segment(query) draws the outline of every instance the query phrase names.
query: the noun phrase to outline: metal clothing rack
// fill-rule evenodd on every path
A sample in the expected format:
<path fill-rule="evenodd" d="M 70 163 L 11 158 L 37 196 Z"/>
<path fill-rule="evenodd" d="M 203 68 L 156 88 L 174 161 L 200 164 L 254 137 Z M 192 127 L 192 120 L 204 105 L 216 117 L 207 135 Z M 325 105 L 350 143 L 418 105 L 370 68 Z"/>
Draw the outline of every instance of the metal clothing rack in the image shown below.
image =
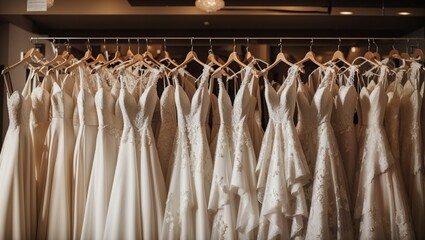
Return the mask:
<path fill-rule="evenodd" d="M 107 39 L 108 41 L 115 40 L 115 44 L 132 43 L 140 44 L 146 41 L 146 45 L 153 43 L 154 41 L 159 44 L 169 44 L 168 40 L 172 40 L 177 41 L 180 45 L 184 41 L 189 41 L 192 46 L 195 44 L 195 39 L 197 46 L 201 44 L 199 40 L 203 41 L 202 44 L 207 44 L 212 45 L 212 41 L 214 41 L 214 45 L 229 44 L 229 39 L 233 45 L 246 43 L 245 44 L 249 45 L 251 40 L 256 41 L 252 44 L 259 43 L 276 43 L 279 41 L 280 46 L 284 43 L 292 42 L 299 40 L 308 40 L 311 46 L 315 40 L 325 40 L 329 41 L 333 40 L 341 42 L 343 39 L 348 45 L 348 40 L 350 40 L 350 44 L 359 44 L 359 41 L 363 41 L 369 45 L 377 43 L 374 41 L 390 41 L 394 42 L 403 41 L 407 42 L 412 41 L 418 42 L 425 41 L 425 38 L 413 37 L 392 37 L 394 38 L 386 37 L 248 37 L 250 36 L 244 37 L 151 37 L 147 36 L 133 37 L 122 37 L 124 36 L 114 37 L 109 36 L 103 37 L 92 37 L 88 36 L 84 37 L 48 37 L 31 37 L 30 41 L 35 43 L 39 40 L 50 40 L 57 43 L 70 44 L 70 40 L 77 40 L 81 43 L 82 41 L 90 45 L 90 41 L 96 41 L 96 43 L 101 43 L 106 44 Z"/>
<path fill-rule="evenodd" d="M 410 40 L 415 41 L 419 40 L 424 41 L 425 37 L 423 38 L 413 37 L 415 38 L 403 37 L 396 37 L 392 38 L 388 37 L 248 37 L 250 36 L 244 37 L 151 37 L 147 36 L 135 37 L 113 37 L 107 36 L 109 37 L 31 37 L 30 39 L 31 41 L 44 40 L 142 40 L 146 39 L 151 40 L 204 40 L 245 40 L 249 39 L 250 40 L 389 40 L 387 41 L 395 40 L 393 41 L 402 40 Z"/>

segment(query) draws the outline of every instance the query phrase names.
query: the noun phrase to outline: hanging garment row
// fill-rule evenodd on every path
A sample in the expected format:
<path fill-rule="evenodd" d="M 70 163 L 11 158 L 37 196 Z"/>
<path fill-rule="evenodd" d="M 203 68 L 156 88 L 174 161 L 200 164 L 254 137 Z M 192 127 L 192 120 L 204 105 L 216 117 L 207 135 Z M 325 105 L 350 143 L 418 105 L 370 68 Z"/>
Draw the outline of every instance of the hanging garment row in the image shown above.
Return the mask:
<path fill-rule="evenodd" d="M 89 49 L 83 58 L 75 59 L 68 51 L 47 62 L 36 49 L 30 49 L 21 62 L 5 69 L 4 75 L 8 93 L 9 126 L 0 156 L 0 239 L 275 239 L 421 239 L 425 237 L 424 137 L 421 126 L 425 120 L 423 57 L 403 57 L 394 51 L 380 62 L 371 51 L 349 63 L 338 50 L 330 62 L 322 63 L 316 61 L 311 50 L 301 62 L 290 63 L 281 51 L 273 63 L 262 69 L 254 56 L 247 65 L 232 51 L 226 63 L 220 63 L 211 51 L 208 64 L 201 61 L 192 49 L 182 64 L 176 64 L 168 54 L 157 60 L 149 53 L 130 55 L 124 60 L 117 51 L 113 59 L 106 61 L 100 54 L 95 60 Z M 25 62 L 30 72 L 22 92 L 14 91 L 8 71 Z M 291 66 L 283 81 L 270 81 L 267 74 L 279 61 Z M 194 76 L 184 68 L 191 62 L 199 63 L 203 70 L 200 76 Z M 307 62 L 317 65 L 305 81 L 300 80 Z M 261 127 L 261 117 L 266 113 L 269 119 L 265 132 Z M 233 61 L 239 66 L 238 72 L 228 67 Z"/>

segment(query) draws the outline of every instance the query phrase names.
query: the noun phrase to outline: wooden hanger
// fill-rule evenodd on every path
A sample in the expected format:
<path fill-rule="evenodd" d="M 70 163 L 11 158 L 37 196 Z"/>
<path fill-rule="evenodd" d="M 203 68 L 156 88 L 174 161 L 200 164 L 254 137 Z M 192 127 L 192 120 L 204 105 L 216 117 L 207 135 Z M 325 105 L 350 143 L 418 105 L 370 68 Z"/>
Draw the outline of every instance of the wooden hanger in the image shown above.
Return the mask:
<path fill-rule="evenodd" d="M 124 58 L 125 61 L 132 59 L 134 56 L 133 52 L 131 51 L 130 40 L 129 38 L 128 40 L 128 49 L 126 53 L 126 56 Z"/>
<path fill-rule="evenodd" d="M 207 64 L 200 60 L 196 53 L 193 49 L 193 38 L 191 38 L 191 50 L 188 52 L 184 61 L 173 69 L 172 68 L 172 72 L 174 72 L 181 68 L 185 67 L 189 63 L 193 61 L 194 61 L 201 65 L 201 66 L 205 66 Z M 213 71 L 212 68 L 211 71 Z"/>
<path fill-rule="evenodd" d="M 375 62 L 376 60 L 376 55 L 372 52 L 370 50 L 370 39 L 368 39 L 368 50 L 364 55 L 363 57 L 368 60 L 371 61 Z"/>
<path fill-rule="evenodd" d="M 288 60 L 287 59 L 284 53 L 283 52 L 283 48 L 282 41 L 280 38 L 279 48 L 280 46 L 280 52 L 278 53 L 274 62 L 266 68 L 261 71 L 261 75 L 263 75 L 267 73 L 268 71 L 272 69 L 276 66 L 281 62 L 285 63 L 291 67 L 292 65 L 293 67 L 293 63 L 292 63 Z"/>
<path fill-rule="evenodd" d="M 251 62 L 253 59 L 254 58 L 252 54 L 249 50 L 249 38 L 247 38 L 247 44 L 245 57 L 243 62 L 247 64 Z"/>
<path fill-rule="evenodd" d="M 158 66 L 163 66 L 163 64 L 158 61 L 154 58 L 152 54 L 149 50 L 148 39 L 146 39 L 146 51 L 142 54 L 144 58 L 145 58 L 153 63 Z"/>
<path fill-rule="evenodd" d="M 82 63 L 86 62 L 86 64 L 88 60 L 95 60 L 95 59 L 92 54 L 90 43 L 90 41 L 88 38 L 87 49 L 87 50 L 82 58 L 78 61 L 65 69 L 65 73 L 69 74 Z"/>
<path fill-rule="evenodd" d="M 411 60 L 411 57 L 408 53 L 408 48 L 409 40 L 407 40 L 406 45 L 406 49 L 404 50 L 407 50 L 399 55 L 406 60 Z"/>
<path fill-rule="evenodd" d="M 97 70 L 101 68 L 108 67 L 108 66 L 117 62 L 122 62 L 121 57 L 121 53 L 119 49 L 118 40 L 117 38 L 116 43 L 116 50 L 113 59 L 110 60 L 96 67 L 91 70 L 91 74 L 97 73 L 96 72 Z"/>
<path fill-rule="evenodd" d="M 217 59 L 213 51 L 212 47 L 211 38 L 210 41 L 210 49 L 208 50 L 208 54 L 206 63 L 210 66 L 215 66 L 222 67 L 224 63 L 224 62 L 217 60 Z M 227 77 L 228 76 L 229 76 L 225 70 L 223 70 L 225 69 L 221 70 L 222 75 Z"/>
<path fill-rule="evenodd" d="M 223 70 L 227 68 L 230 64 L 234 62 L 238 64 L 241 68 L 245 68 L 247 65 L 242 62 L 239 58 L 238 53 L 237 55 L 236 49 L 235 38 L 234 41 L 233 52 L 230 53 L 228 58 L 227 60 L 222 66 L 215 70 L 211 76 L 211 78 L 213 78 Z"/>
<path fill-rule="evenodd" d="M 102 64 L 107 62 L 107 61 L 102 53 L 99 53 L 94 61 L 90 62 L 89 65 L 90 66 L 94 66 L 99 63 L 101 63 Z"/>
<path fill-rule="evenodd" d="M 306 62 L 309 61 L 313 62 L 315 64 L 321 68 L 324 69 L 326 68 L 322 63 L 318 62 L 315 58 L 315 54 L 312 50 L 313 42 L 313 38 L 311 41 L 310 50 L 311 51 L 307 52 L 303 59 L 299 61 L 295 64 L 300 65 L 301 65 Z"/>
<path fill-rule="evenodd" d="M 145 59 L 144 55 L 143 55 L 138 52 L 137 54 L 133 56 L 133 58 L 129 61 L 127 61 L 124 65 L 123 63 L 123 67 L 119 66 L 117 69 L 127 68 L 132 66 L 137 63 L 140 63 L 148 69 L 154 69 L 151 65 L 146 62 Z"/>
<path fill-rule="evenodd" d="M 413 58 L 423 60 L 425 60 L 425 56 L 423 51 L 421 50 L 423 49 L 417 48 L 416 48 L 413 53 L 413 55 L 412 53 Z"/>
<path fill-rule="evenodd" d="M 339 41 L 337 49 L 334 53 L 331 59 L 332 62 L 335 62 L 340 61 L 347 65 L 348 66 L 352 66 L 352 64 L 347 61 L 345 57 L 343 52 L 341 51 L 340 50 L 341 39 L 339 39 Z"/>
<path fill-rule="evenodd" d="M 31 48 L 31 49 L 27 51 L 22 59 L 16 63 L 12 65 L 7 67 L 2 71 L 2 75 L 5 75 L 3 74 L 7 73 L 13 69 L 24 63 L 26 63 L 30 60 L 33 60 L 34 62 L 38 62 L 44 59 L 43 55 L 39 52 L 40 51 L 36 48 Z"/>
<path fill-rule="evenodd" d="M 175 67 L 179 66 L 178 65 L 178 63 L 173 59 L 171 57 L 168 51 L 167 52 L 166 44 L 166 40 L 164 37 L 164 41 L 163 50 L 159 55 L 157 58 L 160 63 L 161 63 L 165 61 L 167 62 Z"/>
<path fill-rule="evenodd" d="M 72 60 L 76 59 L 73 54 L 70 54 L 66 60 L 57 65 L 58 66 L 53 67 L 47 71 L 46 75 L 48 75 L 53 72 L 58 70 L 66 66 L 67 64 L 72 63 Z"/>

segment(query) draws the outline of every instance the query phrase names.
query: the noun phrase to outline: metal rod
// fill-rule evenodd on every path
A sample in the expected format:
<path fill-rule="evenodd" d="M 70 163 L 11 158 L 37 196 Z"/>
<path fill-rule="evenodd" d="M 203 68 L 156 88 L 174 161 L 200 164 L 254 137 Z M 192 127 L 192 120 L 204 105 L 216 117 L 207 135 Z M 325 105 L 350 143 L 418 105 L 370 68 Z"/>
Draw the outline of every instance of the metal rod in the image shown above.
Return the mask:
<path fill-rule="evenodd" d="M 146 37 L 141 37 L 31 37 L 30 39 L 31 41 L 44 40 L 88 40 L 86 39 L 95 40 L 135 40 L 140 39 L 159 40 L 163 41 L 164 39 L 171 40 L 207 40 L 211 39 L 214 40 L 242 40 L 246 41 L 247 37 L 164 37 Z M 420 38 L 392 37 L 249 37 L 250 40 L 275 40 L 279 41 L 280 39 L 285 40 L 312 40 L 310 39 L 319 40 L 366 40 L 370 39 L 379 40 L 392 40 L 390 41 L 399 40 L 411 40 L 416 41 L 420 40 L 424 42 L 425 38 Z"/>

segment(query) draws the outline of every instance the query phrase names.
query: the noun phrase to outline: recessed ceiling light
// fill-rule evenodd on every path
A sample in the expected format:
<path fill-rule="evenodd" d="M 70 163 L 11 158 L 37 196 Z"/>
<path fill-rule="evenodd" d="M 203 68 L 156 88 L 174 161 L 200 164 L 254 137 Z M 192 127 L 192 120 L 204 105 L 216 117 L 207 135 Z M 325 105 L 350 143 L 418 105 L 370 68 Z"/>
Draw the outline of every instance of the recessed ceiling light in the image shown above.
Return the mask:
<path fill-rule="evenodd" d="M 353 52 L 353 53 L 357 51 L 357 48 L 355 47 L 351 47 L 351 52 Z"/>
<path fill-rule="evenodd" d="M 350 11 L 342 11 L 340 12 L 339 13 L 339 14 L 344 15 L 351 15 L 354 13 Z"/>
<path fill-rule="evenodd" d="M 409 12 L 398 12 L 398 15 L 405 16 L 411 15 L 411 13 Z"/>
<path fill-rule="evenodd" d="M 204 24 L 206 26 L 210 25 L 210 22 L 208 21 L 204 21 L 203 25 Z"/>

